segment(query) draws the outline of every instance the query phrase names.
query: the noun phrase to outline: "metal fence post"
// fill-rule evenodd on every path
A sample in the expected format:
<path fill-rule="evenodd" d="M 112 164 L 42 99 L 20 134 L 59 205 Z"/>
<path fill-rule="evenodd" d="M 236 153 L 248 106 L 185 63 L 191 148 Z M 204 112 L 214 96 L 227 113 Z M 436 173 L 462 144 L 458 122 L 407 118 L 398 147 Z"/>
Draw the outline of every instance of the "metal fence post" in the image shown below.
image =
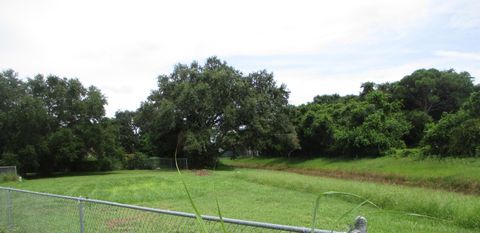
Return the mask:
<path fill-rule="evenodd" d="M 13 210 L 13 206 L 11 190 L 8 190 L 7 193 L 7 216 L 8 228 L 9 232 L 13 232 L 14 228 Z"/>
<path fill-rule="evenodd" d="M 354 228 L 347 233 L 367 233 L 367 222 L 366 218 L 362 217 L 363 216 L 359 216 L 355 218 Z"/>
<path fill-rule="evenodd" d="M 80 233 L 84 233 L 84 212 L 83 203 L 81 199 L 79 199 L 78 202 L 79 215 L 80 227 Z"/>

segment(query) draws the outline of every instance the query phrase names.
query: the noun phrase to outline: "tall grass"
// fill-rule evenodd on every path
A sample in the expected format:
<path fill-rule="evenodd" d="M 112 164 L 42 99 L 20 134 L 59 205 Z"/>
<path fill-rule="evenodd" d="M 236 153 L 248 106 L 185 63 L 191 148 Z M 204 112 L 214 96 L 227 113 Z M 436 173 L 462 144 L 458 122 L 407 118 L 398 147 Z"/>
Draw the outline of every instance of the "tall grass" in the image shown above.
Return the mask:
<path fill-rule="evenodd" d="M 20 178 L 15 174 L 0 174 L 0 182 L 7 182 L 12 181 L 16 181 Z"/>
<path fill-rule="evenodd" d="M 408 188 L 408 192 L 404 192 L 405 187 L 392 185 L 369 183 L 360 183 L 356 181 L 342 180 L 330 178 L 305 179 L 305 176 L 296 174 L 279 172 L 263 171 L 245 169 L 244 172 L 235 174 L 235 177 L 241 179 L 251 182 L 278 187 L 286 189 L 306 192 L 314 194 L 327 192 L 330 190 L 342 190 L 342 192 L 353 193 L 362 197 L 374 203 L 383 210 L 396 212 L 413 216 L 429 216 L 436 219 L 442 219 L 450 221 L 457 225 L 470 228 L 480 228 L 480 203 L 477 197 L 441 191 L 427 191 L 421 188 Z M 352 203 L 357 203 L 358 199 L 346 195 L 336 197 Z"/>

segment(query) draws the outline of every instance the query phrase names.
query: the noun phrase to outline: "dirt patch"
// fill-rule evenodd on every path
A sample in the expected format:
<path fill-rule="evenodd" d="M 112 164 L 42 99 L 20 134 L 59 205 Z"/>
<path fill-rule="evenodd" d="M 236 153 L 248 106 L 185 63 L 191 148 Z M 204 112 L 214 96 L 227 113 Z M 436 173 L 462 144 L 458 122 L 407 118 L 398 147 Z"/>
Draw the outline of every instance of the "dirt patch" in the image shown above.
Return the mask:
<path fill-rule="evenodd" d="M 480 182 L 476 181 L 472 181 L 454 180 L 442 178 L 418 179 L 410 179 L 405 177 L 388 174 L 384 174 L 361 172 L 331 170 L 313 169 L 304 169 L 288 167 L 284 165 L 278 166 L 252 165 L 253 164 L 235 164 L 231 166 L 242 168 L 253 168 L 271 170 L 290 172 L 306 175 L 329 177 L 343 179 L 372 182 L 388 184 L 393 184 L 409 186 L 444 190 L 452 192 L 474 195 L 480 195 Z"/>
<path fill-rule="evenodd" d="M 108 219 L 106 222 L 108 229 L 113 230 L 129 230 L 133 229 L 133 226 L 132 225 L 136 222 L 140 220 L 140 218 L 138 217 L 126 217 L 122 218 L 116 218 Z"/>
<path fill-rule="evenodd" d="M 194 175 L 199 176 L 209 176 L 210 174 L 210 172 L 209 171 L 205 169 L 200 169 L 202 170 L 196 170 L 194 171 Z"/>

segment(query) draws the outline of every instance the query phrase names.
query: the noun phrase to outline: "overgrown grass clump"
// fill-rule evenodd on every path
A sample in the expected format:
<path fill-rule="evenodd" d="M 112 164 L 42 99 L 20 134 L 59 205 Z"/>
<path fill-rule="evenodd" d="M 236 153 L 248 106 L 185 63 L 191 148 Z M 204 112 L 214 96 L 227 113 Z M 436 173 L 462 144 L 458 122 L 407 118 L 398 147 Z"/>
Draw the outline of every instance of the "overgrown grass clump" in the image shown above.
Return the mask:
<path fill-rule="evenodd" d="M 15 174 L 0 174 L 0 182 L 19 181 L 19 177 Z"/>

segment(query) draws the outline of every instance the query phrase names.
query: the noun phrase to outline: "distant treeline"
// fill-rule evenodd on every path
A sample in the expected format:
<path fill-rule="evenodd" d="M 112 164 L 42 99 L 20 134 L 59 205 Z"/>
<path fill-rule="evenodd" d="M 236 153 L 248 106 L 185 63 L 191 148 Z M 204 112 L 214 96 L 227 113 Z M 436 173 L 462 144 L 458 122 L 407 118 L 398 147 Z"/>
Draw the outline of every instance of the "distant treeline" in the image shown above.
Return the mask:
<path fill-rule="evenodd" d="M 480 156 L 480 97 L 479 86 L 474 86 L 472 78 L 468 72 L 457 73 L 453 70 L 441 71 L 434 69 L 416 71 L 397 82 L 377 84 L 370 82 L 362 83 L 362 92 L 358 95 L 345 96 L 331 95 L 316 96 L 312 103 L 296 107 L 295 114 L 293 121 L 300 139 L 301 149 L 298 154 L 313 156 L 353 156 L 357 157 L 372 156 L 380 156 L 398 148 L 421 148 L 423 153 L 441 156 Z"/>
<path fill-rule="evenodd" d="M 176 153 L 180 156 L 190 158 L 190 164 L 203 167 L 214 165 L 218 156 L 222 154 L 242 155 L 247 154 L 275 156 L 320 156 L 353 157 L 382 156 L 395 149 L 410 148 L 421 148 L 422 153 L 441 156 L 480 156 L 480 87 L 473 84 L 473 79 L 468 72 L 457 73 L 453 70 L 441 71 L 434 69 L 416 71 L 397 82 L 376 84 L 371 82 L 363 83 L 361 94 L 348 96 L 324 95 L 315 97 L 311 103 L 297 106 L 288 105 L 289 93 L 285 85 L 277 85 L 272 74 L 264 70 L 248 74 L 244 74 L 213 56 L 203 66 L 195 62 L 189 65 L 178 64 L 171 74 L 158 76 L 158 87 L 136 111 L 118 111 L 113 119 L 105 116 L 106 99 L 96 87 L 84 87 L 78 80 L 41 75 L 21 81 L 13 70 L 8 70 L 0 73 L 0 163 L 6 165 L 17 165 L 20 171 L 47 174 L 60 171 L 108 170 L 124 167 L 131 168 L 131 161 L 141 159 L 146 155 L 153 156 L 171 157 Z"/>

